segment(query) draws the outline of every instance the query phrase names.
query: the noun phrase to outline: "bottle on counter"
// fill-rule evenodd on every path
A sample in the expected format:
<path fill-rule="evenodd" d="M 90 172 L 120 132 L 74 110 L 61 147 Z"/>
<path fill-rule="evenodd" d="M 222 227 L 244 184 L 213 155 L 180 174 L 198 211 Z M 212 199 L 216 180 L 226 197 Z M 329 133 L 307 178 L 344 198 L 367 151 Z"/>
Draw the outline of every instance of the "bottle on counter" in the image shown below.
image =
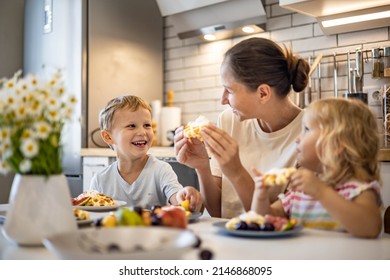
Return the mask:
<path fill-rule="evenodd" d="M 384 47 L 383 50 L 383 55 L 384 73 L 384 77 L 390 77 L 390 47 Z"/>

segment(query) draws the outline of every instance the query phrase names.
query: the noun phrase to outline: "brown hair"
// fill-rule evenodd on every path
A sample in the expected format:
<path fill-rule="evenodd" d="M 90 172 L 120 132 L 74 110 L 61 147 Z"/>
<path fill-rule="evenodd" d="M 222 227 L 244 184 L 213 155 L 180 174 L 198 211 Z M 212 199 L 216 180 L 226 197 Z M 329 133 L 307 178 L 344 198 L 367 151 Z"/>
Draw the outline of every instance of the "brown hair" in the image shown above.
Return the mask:
<path fill-rule="evenodd" d="M 110 130 L 112 126 L 112 123 L 115 111 L 123 108 L 128 109 L 133 112 L 137 110 L 140 107 L 144 108 L 151 112 L 151 107 L 146 101 L 139 97 L 131 95 L 127 95 L 123 96 L 120 96 L 110 100 L 102 110 L 100 111 L 99 116 L 100 130 Z"/>
<path fill-rule="evenodd" d="M 262 38 L 251 38 L 240 42 L 234 46 L 225 53 L 224 62 L 229 64 L 234 76 L 237 81 L 242 83 L 255 92 L 260 84 L 266 84 L 276 89 L 277 94 L 281 97 L 287 96 L 291 89 L 291 84 L 295 92 L 301 92 L 308 84 L 308 74 L 310 70 L 309 64 L 303 59 L 296 56 L 289 50 L 285 46 L 283 50 L 278 44 L 268 39 Z"/>
<path fill-rule="evenodd" d="M 316 143 L 316 150 L 319 158 L 323 166 L 323 171 L 322 178 L 329 183 L 336 184 L 352 178 L 368 182 L 376 180 L 380 181 L 380 170 L 378 160 L 380 146 L 379 133 L 375 116 L 366 104 L 357 99 L 330 98 L 318 100 L 310 104 L 304 113 L 310 116 L 320 129 L 320 135 Z"/>

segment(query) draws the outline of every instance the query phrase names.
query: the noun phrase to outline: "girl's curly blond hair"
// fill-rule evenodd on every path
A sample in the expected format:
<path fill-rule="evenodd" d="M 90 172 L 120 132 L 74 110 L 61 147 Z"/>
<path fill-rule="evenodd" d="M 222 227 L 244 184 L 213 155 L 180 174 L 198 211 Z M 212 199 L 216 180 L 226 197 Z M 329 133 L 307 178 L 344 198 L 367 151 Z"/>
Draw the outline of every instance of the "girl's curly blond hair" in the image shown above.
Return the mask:
<path fill-rule="evenodd" d="M 331 98 L 314 101 L 306 110 L 305 114 L 308 114 L 320 129 L 320 135 L 316 143 L 316 151 L 323 168 L 322 179 L 334 185 L 348 180 L 352 178 L 368 182 L 376 180 L 380 182 L 380 169 L 378 159 L 380 146 L 379 133 L 375 116 L 366 104 L 356 99 Z"/>

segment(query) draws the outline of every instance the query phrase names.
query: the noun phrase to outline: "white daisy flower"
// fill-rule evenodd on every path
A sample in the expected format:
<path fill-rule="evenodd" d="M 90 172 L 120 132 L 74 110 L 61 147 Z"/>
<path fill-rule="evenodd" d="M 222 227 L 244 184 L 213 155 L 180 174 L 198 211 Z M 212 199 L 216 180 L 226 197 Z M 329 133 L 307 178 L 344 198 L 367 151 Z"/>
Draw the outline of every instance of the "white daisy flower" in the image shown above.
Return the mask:
<path fill-rule="evenodd" d="M 10 167 L 8 163 L 5 161 L 0 160 L 0 174 L 6 174 L 10 171 Z"/>
<path fill-rule="evenodd" d="M 45 121 L 40 121 L 35 124 L 34 123 L 34 127 L 36 132 L 37 137 L 41 139 L 47 139 L 51 131 L 51 126 Z"/>
<path fill-rule="evenodd" d="M 32 158 L 37 155 L 39 151 L 39 147 L 37 141 L 31 138 L 28 139 L 24 140 L 23 140 L 20 148 L 23 155 L 27 158 Z"/>
<path fill-rule="evenodd" d="M 26 173 L 30 171 L 31 171 L 32 165 L 32 164 L 31 160 L 27 159 L 24 159 L 20 162 L 19 167 L 20 171 L 24 173 Z"/>

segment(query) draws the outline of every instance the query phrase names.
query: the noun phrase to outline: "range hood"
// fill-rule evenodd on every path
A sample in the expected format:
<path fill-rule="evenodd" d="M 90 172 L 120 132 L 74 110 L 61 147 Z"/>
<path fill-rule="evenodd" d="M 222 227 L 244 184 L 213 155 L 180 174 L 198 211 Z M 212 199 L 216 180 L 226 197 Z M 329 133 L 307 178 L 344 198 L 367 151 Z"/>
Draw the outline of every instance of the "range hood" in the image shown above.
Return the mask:
<path fill-rule="evenodd" d="M 390 20 L 390 0 L 307 0 L 279 0 L 279 5 L 284 8 L 289 9 L 302 14 L 316 18 L 325 35 L 329 35 L 348 32 L 370 29 L 389 26 Z"/>
<path fill-rule="evenodd" d="M 261 0 L 156 0 L 163 17 L 168 17 L 173 26 L 174 31 L 180 39 L 202 36 L 208 34 L 214 34 L 220 39 L 242 35 L 241 28 L 245 26 L 252 26 L 257 33 L 265 30 L 266 14 L 263 6 Z"/>

